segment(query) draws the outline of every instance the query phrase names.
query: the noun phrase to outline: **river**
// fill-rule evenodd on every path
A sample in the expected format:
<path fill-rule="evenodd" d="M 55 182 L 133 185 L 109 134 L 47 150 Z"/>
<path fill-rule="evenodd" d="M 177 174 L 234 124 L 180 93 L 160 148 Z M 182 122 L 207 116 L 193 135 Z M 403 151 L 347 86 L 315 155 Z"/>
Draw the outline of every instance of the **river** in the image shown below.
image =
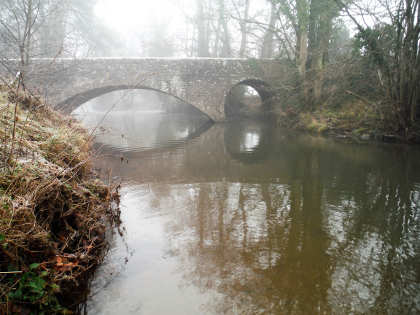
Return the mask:
<path fill-rule="evenodd" d="M 104 109 L 98 110 L 102 103 L 114 104 L 115 96 L 98 98 L 78 109 L 75 114 L 89 128 L 95 127 L 97 158 L 95 165 L 101 175 L 122 183 L 121 202 L 123 224 L 126 230 L 123 238 L 115 236 L 105 262 L 96 275 L 88 305 L 88 314 L 356 314 L 416 314 L 420 312 L 420 151 L 418 147 L 378 143 L 352 143 L 280 129 L 267 122 L 247 120 L 211 125 L 201 116 L 182 113 L 167 113 L 160 107 L 145 107 L 141 111 L 131 106 L 115 108 L 106 115 Z"/>

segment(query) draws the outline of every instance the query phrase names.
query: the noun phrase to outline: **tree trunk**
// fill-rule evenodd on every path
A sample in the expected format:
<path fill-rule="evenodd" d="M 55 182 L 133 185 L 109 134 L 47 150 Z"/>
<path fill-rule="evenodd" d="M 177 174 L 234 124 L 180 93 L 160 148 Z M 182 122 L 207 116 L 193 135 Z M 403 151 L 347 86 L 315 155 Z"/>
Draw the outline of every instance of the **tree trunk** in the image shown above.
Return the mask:
<path fill-rule="evenodd" d="M 239 53 L 239 57 L 243 58 L 245 56 L 247 44 L 247 31 L 248 33 L 247 25 L 247 21 L 249 17 L 249 12 L 250 0 L 245 0 L 244 16 L 240 23 L 241 37 L 241 41 Z"/>
<path fill-rule="evenodd" d="M 69 7 L 66 3 L 62 3 L 58 2 L 52 2 L 47 5 L 45 2 L 41 2 L 40 12 L 43 22 L 39 32 L 40 55 L 43 57 L 56 57 L 63 49 L 66 36 L 66 23 Z"/>
<path fill-rule="evenodd" d="M 308 0 L 297 0 L 296 3 L 297 25 L 295 26 L 296 40 L 295 58 L 299 73 L 302 78 L 304 78 L 306 71 L 306 65 L 308 57 L 308 17 L 309 13 Z"/>
<path fill-rule="evenodd" d="M 296 64 L 303 88 L 303 96 L 306 104 L 310 102 L 310 84 L 307 77 L 306 73 L 306 69 L 308 58 L 308 34 L 306 26 L 300 26 L 297 32 L 296 48 L 295 53 L 295 58 Z"/>
<path fill-rule="evenodd" d="M 205 20 L 204 10 L 203 5 L 203 1 L 201 0 L 196 0 L 197 6 L 197 17 L 196 15 L 198 38 L 198 43 L 197 52 L 199 57 L 208 57 L 210 56 L 209 51 L 209 43 L 206 29 Z"/>
<path fill-rule="evenodd" d="M 223 30 L 222 47 L 222 49 L 220 57 L 230 57 L 231 55 L 231 48 L 230 37 L 225 11 L 224 0 L 219 0 L 219 20 Z"/>
<path fill-rule="evenodd" d="M 270 19 L 268 27 L 264 35 L 263 43 L 261 53 L 261 58 L 271 58 L 273 54 L 273 38 L 275 26 L 276 18 L 276 7 L 274 1 L 271 1 L 271 6 Z"/>
<path fill-rule="evenodd" d="M 21 62 L 23 67 L 29 63 L 30 53 L 31 37 L 32 29 L 33 17 L 33 13 L 32 0 L 28 0 L 28 1 L 24 7 L 25 11 L 25 12 L 22 13 L 25 15 L 25 25 L 23 37 L 21 45 Z"/>
<path fill-rule="evenodd" d="M 308 33 L 306 29 L 307 28 L 302 28 L 297 35 L 296 59 L 296 63 L 298 68 L 299 73 L 302 78 L 305 76 L 306 70 L 306 64 L 308 56 Z"/>
<path fill-rule="evenodd" d="M 324 64 L 327 58 L 332 25 L 332 20 L 339 9 L 331 8 L 331 6 L 335 4 L 319 0 L 311 0 L 309 19 L 308 57 L 307 68 L 309 92 L 307 101 L 312 110 L 319 104 L 321 100 L 324 77 Z"/>
<path fill-rule="evenodd" d="M 220 37 L 221 29 L 222 27 L 220 19 L 218 19 L 217 28 L 216 30 L 214 43 L 213 47 L 212 56 L 217 57 L 219 56 Z"/>

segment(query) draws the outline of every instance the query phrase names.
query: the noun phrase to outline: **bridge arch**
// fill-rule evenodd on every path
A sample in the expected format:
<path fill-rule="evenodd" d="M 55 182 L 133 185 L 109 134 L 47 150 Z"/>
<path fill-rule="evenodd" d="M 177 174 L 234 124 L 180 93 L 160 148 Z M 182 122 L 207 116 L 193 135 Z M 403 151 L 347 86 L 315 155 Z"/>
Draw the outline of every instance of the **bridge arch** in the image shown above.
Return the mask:
<path fill-rule="evenodd" d="M 275 94 L 274 90 L 270 84 L 261 79 L 257 78 L 249 78 L 240 81 L 231 87 L 227 94 L 225 98 L 224 107 L 225 115 L 228 119 L 238 115 L 243 115 L 247 116 L 252 114 L 245 114 L 241 112 L 246 105 L 238 99 L 237 91 L 242 87 L 251 87 L 258 95 L 261 103 L 261 107 L 260 112 L 258 115 L 262 115 L 267 112 L 271 110 L 271 104 L 270 100 Z"/>
<path fill-rule="evenodd" d="M 191 107 L 192 110 L 205 116 L 211 121 L 214 121 L 210 116 L 192 104 L 188 103 L 184 100 L 177 96 L 162 90 L 146 86 L 138 85 L 112 85 L 110 86 L 105 86 L 96 88 L 92 88 L 82 92 L 76 94 L 59 103 L 55 107 L 56 109 L 64 113 L 69 114 L 83 104 L 95 98 L 103 95 L 109 93 L 116 91 L 131 90 L 148 90 L 153 91 L 167 95 L 172 97 L 182 102 Z"/>

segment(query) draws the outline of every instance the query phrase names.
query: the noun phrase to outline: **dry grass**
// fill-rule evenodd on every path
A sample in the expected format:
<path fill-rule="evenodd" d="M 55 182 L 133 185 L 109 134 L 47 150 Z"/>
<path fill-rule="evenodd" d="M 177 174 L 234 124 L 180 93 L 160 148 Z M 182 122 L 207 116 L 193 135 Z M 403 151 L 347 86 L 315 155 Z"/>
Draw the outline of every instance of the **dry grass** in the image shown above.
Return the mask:
<path fill-rule="evenodd" d="M 282 109 L 277 111 L 278 124 L 285 127 L 306 131 L 319 134 L 342 134 L 351 135 L 357 137 L 364 134 L 372 135 L 385 133 L 390 129 L 386 127 L 382 113 L 378 112 L 376 107 L 372 105 L 355 98 L 353 98 L 342 104 L 338 107 L 324 105 L 314 111 L 310 111 L 298 110 L 291 108 Z"/>
<path fill-rule="evenodd" d="M 0 314 L 33 312 L 47 314 L 77 312 L 79 303 L 86 297 L 88 281 L 96 267 L 102 260 L 108 245 L 105 233 L 108 228 L 119 225 L 119 201 L 117 189 L 106 185 L 94 178 L 89 161 L 91 156 L 87 134 L 75 121 L 58 113 L 43 105 L 39 99 L 28 94 L 13 91 L 3 86 L 0 91 Z M 14 127 L 16 137 L 12 137 Z M 15 117 L 15 104 L 18 104 Z"/>

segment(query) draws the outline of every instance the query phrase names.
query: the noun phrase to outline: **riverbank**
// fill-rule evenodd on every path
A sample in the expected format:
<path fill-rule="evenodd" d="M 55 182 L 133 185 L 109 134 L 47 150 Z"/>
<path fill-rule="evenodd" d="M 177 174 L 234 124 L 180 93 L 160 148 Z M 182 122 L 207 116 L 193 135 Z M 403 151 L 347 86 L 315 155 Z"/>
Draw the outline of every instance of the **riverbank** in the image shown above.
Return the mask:
<path fill-rule="evenodd" d="M 368 106 L 362 102 L 355 101 L 336 108 L 326 107 L 322 107 L 314 112 L 304 111 L 299 111 L 292 108 L 276 110 L 277 124 L 282 127 L 299 130 L 315 134 L 320 134 L 333 137 L 358 141 L 368 141 L 373 140 L 377 141 L 420 144 L 420 124 L 415 125 L 407 132 L 395 129 L 393 123 L 386 120 L 386 115 L 379 113 L 376 108 Z"/>
<path fill-rule="evenodd" d="M 102 261 L 109 243 L 104 235 L 110 226 L 119 226 L 119 197 L 117 188 L 107 185 L 96 179 L 90 163 L 91 157 L 89 135 L 75 120 L 57 113 L 42 103 L 39 98 L 0 86 L 0 301 L 0 314 L 20 313 L 55 314 L 79 313 L 79 304 L 86 299 L 89 280 L 96 268 Z"/>

